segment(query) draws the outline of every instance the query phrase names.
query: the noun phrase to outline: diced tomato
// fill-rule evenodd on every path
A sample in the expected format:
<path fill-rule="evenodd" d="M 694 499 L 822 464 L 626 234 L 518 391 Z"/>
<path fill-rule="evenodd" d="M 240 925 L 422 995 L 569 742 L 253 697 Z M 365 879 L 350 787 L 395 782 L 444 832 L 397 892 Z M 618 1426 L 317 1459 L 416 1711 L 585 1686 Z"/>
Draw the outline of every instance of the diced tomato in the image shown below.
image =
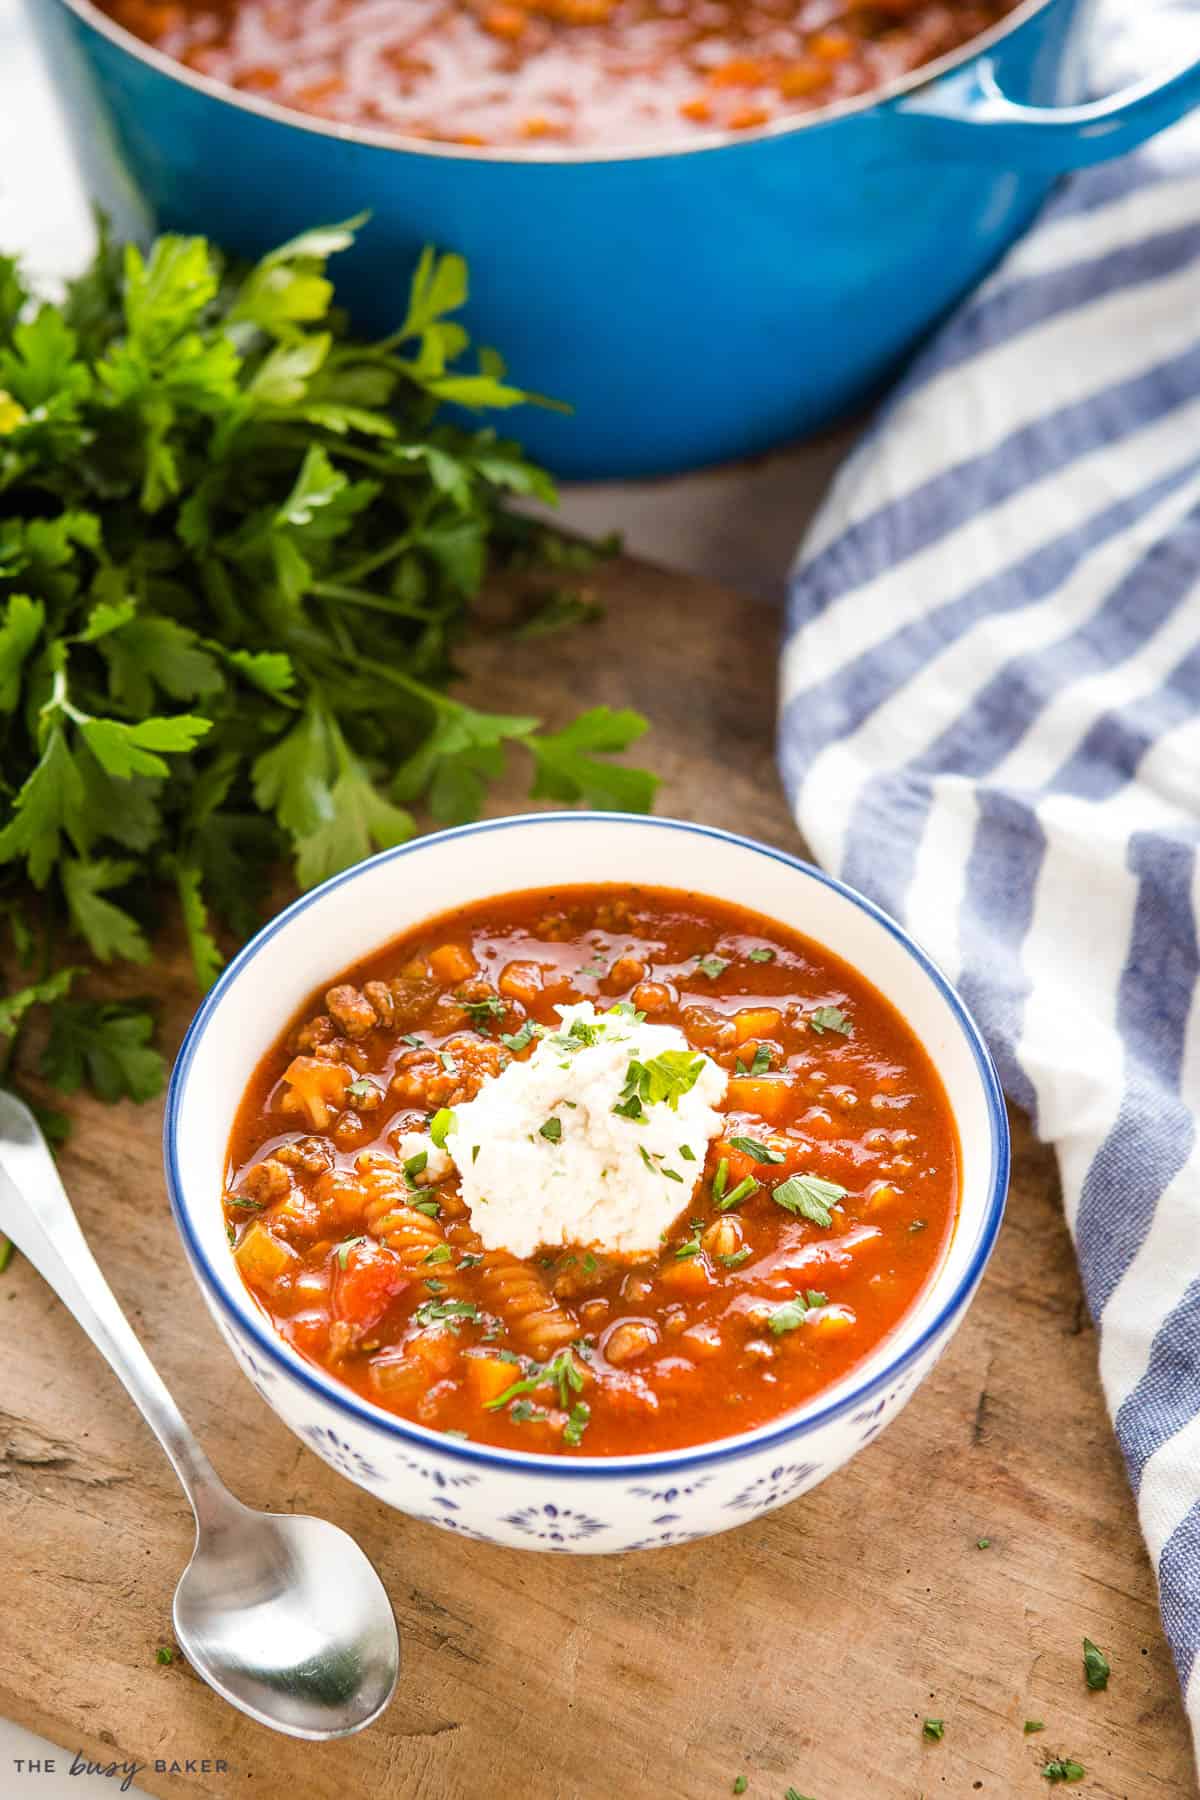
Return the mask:
<path fill-rule="evenodd" d="M 352 1245 L 345 1253 L 344 1264 L 339 1256 L 334 1291 L 334 1309 L 336 1316 L 362 1330 L 367 1330 L 380 1320 L 392 1300 L 411 1284 L 397 1254 L 385 1246 L 369 1242 Z"/>

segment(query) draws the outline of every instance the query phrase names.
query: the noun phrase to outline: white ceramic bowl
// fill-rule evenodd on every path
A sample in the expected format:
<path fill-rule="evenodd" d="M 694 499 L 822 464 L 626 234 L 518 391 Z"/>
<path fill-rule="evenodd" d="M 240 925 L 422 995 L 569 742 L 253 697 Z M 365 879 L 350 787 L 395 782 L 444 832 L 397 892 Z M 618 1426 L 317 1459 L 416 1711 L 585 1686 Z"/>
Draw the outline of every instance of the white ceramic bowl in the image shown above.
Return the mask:
<path fill-rule="evenodd" d="M 921 950 L 869 901 L 798 859 L 753 841 L 684 822 L 627 815 L 570 813 L 522 816 L 443 832 L 379 855 L 304 896 L 257 934 L 206 996 L 185 1040 L 171 1080 L 165 1127 L 165 1159 L 172 1206 L 191 1265 L 217 1325 L 251 1382 L 271 1408 L 327 1462 L 383 1501 L 447 1530 L 506 1546 L 564 1552 L 609 1552 L 672 1544 L 728 1529 L 804 1493 L 845 1462 L 897 1414 L 950 1340 L 978 1285 L 1001 1222 L 1010 1160 L 1005 1112 L 992 1060 L 960 999 Z M 452 1439 L 374 1407 L 298 1356 L 275 1332 L 241 1281 L 226 1236 L 221 1203 L 224 1162 L 235 1110 L 256 1064 L 306 997 L 364 955 L 435 914 L 493 894 L 545 886 L 624 881 L 690 890 L 747 905 L 798 930 L 858 968 L 902 1013 L 931 1056 L 949 1096 L 962 1148 L 960 1219 L 943 1262 L 919 1304 L 860 1367 L 808 1403 L 753 1431 L 681 1451 L 609 1458 L 526 1455 Z"/>

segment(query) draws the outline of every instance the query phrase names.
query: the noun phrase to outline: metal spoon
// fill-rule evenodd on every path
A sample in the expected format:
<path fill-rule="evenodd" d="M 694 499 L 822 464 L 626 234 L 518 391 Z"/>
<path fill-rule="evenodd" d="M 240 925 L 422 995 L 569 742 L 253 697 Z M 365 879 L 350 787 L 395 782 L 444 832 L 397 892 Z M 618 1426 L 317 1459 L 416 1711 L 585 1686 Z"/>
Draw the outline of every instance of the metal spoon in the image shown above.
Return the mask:
<path fill-rule="evenodd" d="M 371 1563 L 350 1536 L 322 1519 L 256 1512 L 234 1499 L 215 1473 L 125 1317 L 90 1253 L 40 1129 L 26 1105 L 0 1090 L 0 1228 L 49 1282 L 109 1362 L 156 1434 L 191 1502 L 197 1525 L 195 1549 L 175 1591 L 175 1634 L 192 1667 L 225 1699 L 264 1725 L 299 1738 L 321 1740 L 357 1732 L 379 1716 L 394 1692 L 400 1657 L 397 1629 L 385 1589 Z"/>

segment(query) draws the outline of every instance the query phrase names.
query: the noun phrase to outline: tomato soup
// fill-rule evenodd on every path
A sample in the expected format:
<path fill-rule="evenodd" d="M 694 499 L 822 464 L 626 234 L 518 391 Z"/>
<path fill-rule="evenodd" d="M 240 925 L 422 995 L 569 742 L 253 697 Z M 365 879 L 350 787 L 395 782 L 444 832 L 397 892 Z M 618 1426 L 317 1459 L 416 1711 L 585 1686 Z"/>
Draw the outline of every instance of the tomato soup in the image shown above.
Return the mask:
<path fill-rule="evenodd" d="M 243 1278 L 285 1341 L 359 1395 L 398 1415 L 473 1441 L 545 1454 L 636 1455 L 706 1442 L 761 1425 L 819 1394 L 881 1345 L 929 1284 L 955 1227 L 960 1157 L 950 1105 L 929 1059 L 897 1011 L 855 970 L 794 932 L 742 908 L 687 892 L 604 886 L 509 894 L 432 920 L 361 962 L 307 1006 L 262 1062 L 240 1107 L 229 1147 L 225 1203 L 228 1236 Z"/>
<path fill-rule="evenodd" d="M 97 0 L 118 23 L 187 66 L 251 95 L 343 124 L 470 145 L 561 144 L 621 148 L 682 142 L 702 131 L 738 132 L 869 92 L 955 49 L 993 26 L 1018 0 L 673 0 Z"/>

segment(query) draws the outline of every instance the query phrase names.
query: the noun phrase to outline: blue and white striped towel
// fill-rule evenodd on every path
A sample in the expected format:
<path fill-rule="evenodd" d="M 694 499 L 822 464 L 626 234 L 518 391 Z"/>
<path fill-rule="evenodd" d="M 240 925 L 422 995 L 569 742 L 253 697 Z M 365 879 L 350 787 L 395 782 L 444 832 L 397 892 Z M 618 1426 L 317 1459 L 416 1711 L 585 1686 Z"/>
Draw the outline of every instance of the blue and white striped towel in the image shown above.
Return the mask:
<path fill-rule="evenodd" d="M 793 570 L 781 681 L 780 764 L 799 824 L 819 860 L 901 917 L 957 983 L 987 1034 L 1007 1089 L 1058 1151 L 1067 1213 L 1099 1335 L 1102 1381 L 1135 1492 L 1194 1734 L 1200 1739 L 1200 945 L 1200 130 L 1192 121 L 1135 156 L 1070 180 L 1034 229 L 928 347 L 842 473 Z M 1200 31 L 1199 7 L 1175 2 L 1168 22 Z"/>

